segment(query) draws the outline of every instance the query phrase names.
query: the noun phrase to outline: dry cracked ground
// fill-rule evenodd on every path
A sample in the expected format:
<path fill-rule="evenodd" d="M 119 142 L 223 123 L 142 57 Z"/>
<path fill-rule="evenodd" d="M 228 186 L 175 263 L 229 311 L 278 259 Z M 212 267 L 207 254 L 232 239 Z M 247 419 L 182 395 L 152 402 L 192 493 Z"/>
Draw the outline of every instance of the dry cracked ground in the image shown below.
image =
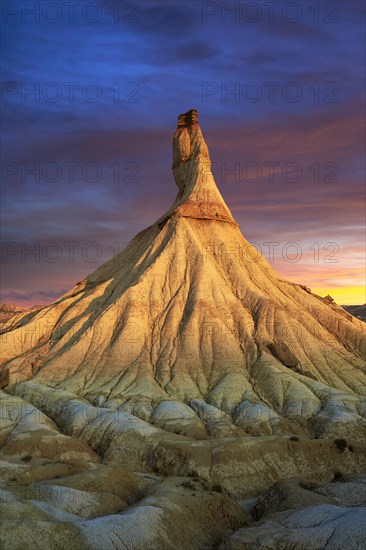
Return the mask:
<path fill-rule="evenodd" d="M 10 550 L 62 548 L 103 550 L 116 549 L 255 549 L 259 548 L 358 549 L 366 547 L 366 477 L 361 475 L 366 463 L 366 444 L 346 439 L 310 439 L 300 436 L 234 437 L 197 439 L 160 429 L 128 413 L 93 406 L 85 400 L 59 390 L 33 387 L 26 383 L 17 387 L 18 396 L 1 392 L 2 435 L 0 455 L 1 485 L 1 548 Z"/>

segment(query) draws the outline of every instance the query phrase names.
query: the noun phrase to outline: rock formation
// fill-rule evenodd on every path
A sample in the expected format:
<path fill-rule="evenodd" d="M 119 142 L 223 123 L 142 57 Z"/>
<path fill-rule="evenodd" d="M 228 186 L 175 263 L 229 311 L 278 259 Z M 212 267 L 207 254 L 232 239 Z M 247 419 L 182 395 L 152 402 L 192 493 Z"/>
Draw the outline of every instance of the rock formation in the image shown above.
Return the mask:
<path fill-rule="evenodd" d="M 30 311 L 25 307 L 17 305 L 19 304 L 0 303 L 0 326 L 5 322 L 9 320 L 12 317 L 20 313 L 25 313 L 23 312 Z"/>
<path fill-rule="evenodd" d="M 238 499 L 250 499 L 282 479 L 297 477 L 317 485 L 331 482 L 334 476 L 359 473 L 365 470 L 366 388 L 365 357 L 366 325 L 330 300 L 312 294 L 308 288 L 282 279 L 242 234 L 211 176 L 209 152 L 198 124 L 198 111 L 192 110 L 180 116 L 173 142 L 173 174 L 179 191 L 171 207 L 155 223 L 137 235 L 122 252 L 110 260 L 51 305 L 17 313 L 2 326 L 1 349 L 2 413 L 5 419 L 0 457 L 5 476 L 5 505 L 7 526 L 3 547 L 13 548 L 14 539 L 6 534 L 16 532 L 21 549 L 31 536 L 43 540 L 41 548 L 64 544 L 71 536 L 75 548 L 208 548 L 222 544 L 222 548 L 266 547 L 267 540 L 290 542 L 298 538 L 301 523 L 313 537 L 314 516 L 287 512 L 277 485 L 259 501 L 252 517 L 238 503 Z M 332 517 L 332 529 L 338 529 L 338 518 L 346 513 L 328 488 L 307 495 L 295 488 L 322 518 Z M 269 513 L 266 498 L 286 516 L 266 519 Z M 250 530 L 253 521 L 263 522 L 263 537 Z M 355 549 L 360 539 L 351 529 L 357 515 L 347 515 L 354 542 Z M 319 527 L 321 540 L 333 540 L 330 532 Z M 188 525 L 185 534 L 172 527 L 179 522 Z M 22 483 L 30 487 L 29 497 L 22 498 Z M 72 493 L 72 504 L 65 498 Z"/>
<path fill-rule="evenodd" d="M 300 431 L 317 437 L 335 433 L 361 433 L 365 426 L 365 354 L 366 331 L 362 322 L 313 294 L 307 288 L 283 280 L 243 237 L 213 179 L 208 150 L 198 123 L 197 110 L 180 116 L 173 143 L 173 171 L 178 193 L 173 205 L 157 222 L 137 235 L 125 249 L 51 305 L 14 317 L 4 326 L 2 340 L 3 384 L 12 386 L 26 380 L 73 391 L 94 404 L 131 412 L 143 419 L 181 433 L 209 434 L 220 421 L 222 435 L 236 433 L 238 429 L 254 435 Z"/>

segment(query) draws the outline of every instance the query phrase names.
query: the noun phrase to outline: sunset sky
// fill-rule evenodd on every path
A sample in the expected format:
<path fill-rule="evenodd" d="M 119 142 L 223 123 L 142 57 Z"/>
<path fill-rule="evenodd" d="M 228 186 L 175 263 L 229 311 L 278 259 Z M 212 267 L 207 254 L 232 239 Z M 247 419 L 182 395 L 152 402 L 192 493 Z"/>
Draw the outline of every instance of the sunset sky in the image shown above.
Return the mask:
<path fill-rule="evenodd" d="M 365 303 L 364 109 L 364 2 L 351 0 L 335 2 L 288 1 L 216 2 L 153 0 L 130 2 L 105 1 L 91 2 L 32 2 L 2 3 L 2 262 L 1 301 L 29 305 L 50 303 L 126 245 L 130 238 L 157 219 L 171 204 L 177 191 L 171 171 L 171 142 L 178 114 L 194 107 L 199 111 L 201 128 L 208 143 L 216 182 L 246 238 L 257 246 L 283 277 L 310 287 L 316 293 L 332 295 L 339 304 Z"/>

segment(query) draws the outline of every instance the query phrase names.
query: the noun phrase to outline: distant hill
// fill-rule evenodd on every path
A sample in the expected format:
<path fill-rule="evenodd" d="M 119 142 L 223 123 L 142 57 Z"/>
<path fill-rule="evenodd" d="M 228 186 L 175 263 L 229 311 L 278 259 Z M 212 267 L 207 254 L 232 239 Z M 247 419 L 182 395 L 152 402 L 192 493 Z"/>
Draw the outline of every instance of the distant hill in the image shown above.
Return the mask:
<path fill-rule="evenodd" d="M 0 303 L 0 323 L 6 322 L 9 319 L 15 315 L 25 312 L 29 309 L 28 308 L 15 304 Z"/>
<path fill-rule="evenodd" d="M 349 305 L 351 306 L 346 305 L 342 306 L 344 309 L 352 315 L 366 322 L 366 304 L 362 304 L 364 305 Z"/>
<path fill-rule="evenodd" d="M 8 321 L 8 320 L 16 315 L 27 312 L 35 310 L 43 306 L 36 305 L 30 308 L 16 304 L 0 303 L 0 324 Z"/>

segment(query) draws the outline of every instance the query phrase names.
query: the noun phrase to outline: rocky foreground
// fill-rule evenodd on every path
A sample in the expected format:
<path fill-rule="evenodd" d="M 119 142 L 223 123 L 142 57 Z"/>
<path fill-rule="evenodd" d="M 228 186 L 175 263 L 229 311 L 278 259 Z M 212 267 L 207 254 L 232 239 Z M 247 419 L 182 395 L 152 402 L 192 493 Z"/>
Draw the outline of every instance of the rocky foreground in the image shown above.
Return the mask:
<path fill-rule="evenodd" d="M 0 458 L 2 477 L 2 549 L 44 548 L 169 550 L 176 549 L 358 549 L 366 546 L 365 514 L 366 410 L 365 323 L 334 303 L 333 298 L 316 296 L 309 288 L 283 280 L 245 239 L 211 176 L 209 152 L 198 123 L 198 112 L 191 111 L 180 116 L 173 142 L 173 174 L 179 191 L 173 205 L 154 224 L 137 235 L 125 249 L 52 304 L 14 313 L 2 323 L 0 376 L 2 424 Z"/>
<path fill-rule="evenodd" d="M 104 550 L 115 549 L 208 549 L 305 548 L 358 549 L 366 546 L 366 478 L 359 475 L 366 467 L 366 443 L 341 439 L 312 440 L 295 436 L 273 436 L 196 440 L 163 431 L 128 414 L 91 406 L 84 400 L 59 391 L 20 385 L 17 392 L 27 399 L 1 392 L 2 434 L 0 455 L 1 489 L 1 548 L 14 550 L 59 548 Z"/>

